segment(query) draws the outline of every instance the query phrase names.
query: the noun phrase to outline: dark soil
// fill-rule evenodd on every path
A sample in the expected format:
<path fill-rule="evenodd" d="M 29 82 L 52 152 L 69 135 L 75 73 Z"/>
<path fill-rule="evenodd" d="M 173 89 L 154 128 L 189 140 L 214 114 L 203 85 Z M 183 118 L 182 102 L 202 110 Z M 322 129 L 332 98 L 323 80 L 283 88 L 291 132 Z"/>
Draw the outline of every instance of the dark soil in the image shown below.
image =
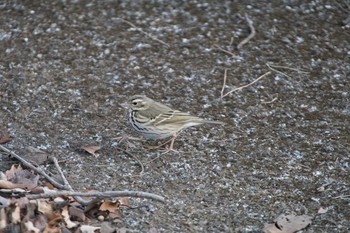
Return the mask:
<path fill-rule="evenodd" d="M 163 232 L 261 232 L 264 225 L 283 213 L 307 214 L 315 217 L 311 225 L 302 232 L 349 232 L 350 228 L 350 146 L 350 46 L 349 1 L 306 1 L 214 1 L 206 3 L 202 1 L 78 1 L 7 1 L 0 3 L 0 131 L 8 131 L 13 139 L 4 146 L 19 154 L 25 153 L 25 147 L 32 146 L 48 152 L 66 162 L 61 164 L 68 179 L 76 190 L 140 190 L 166 196 L 166 204 L 134 198 L 131 205 L 138 208 L 125 209 L 119 226 L 146 233 L 152 228 Z M 139 177 L 140 167 L 133 158 L 117 150 L 118 142 L 115 137 L 133 133 L 125 118 L 125 110 L 119 105 L 135 94 L 143 94 L 183 111 L 208 119 L 224 121 L 225 127 L 204 126 L 188 129 L 181 133 L 174 146 L 180 152 L 163 154 L 160 150 L 146 151 L 147 142 L 132 142 L 129 152 L 140 159 L 146 168 L 143 176 Z M 270 70 L 269 75 L 250 86 L 220 99 L 225 68 L 227 71 L 227 91 L 249 83 Z M 251 33 L 244 14 L 250 16 L 257 34 L 238 51 L 237 45 Z M 99 158 L 83 153 L 79 148 L 85 145 L 100 145 Z M 8 169 L 13 162 L 4 155 L 0 158 L 2 171 Z M 121 19 L 130 21 L 149 35 L 140 32 Z M 321 207 L 329 210 L 324 214 L 316 214 Z M 279 72 L 270 69 L 267 64 L 284 67 L 275 67 Z M 161 40 L 170 46 L 164 45 L 148 35 Z M 215 46 L 233 53 L 234 57 Z"/>

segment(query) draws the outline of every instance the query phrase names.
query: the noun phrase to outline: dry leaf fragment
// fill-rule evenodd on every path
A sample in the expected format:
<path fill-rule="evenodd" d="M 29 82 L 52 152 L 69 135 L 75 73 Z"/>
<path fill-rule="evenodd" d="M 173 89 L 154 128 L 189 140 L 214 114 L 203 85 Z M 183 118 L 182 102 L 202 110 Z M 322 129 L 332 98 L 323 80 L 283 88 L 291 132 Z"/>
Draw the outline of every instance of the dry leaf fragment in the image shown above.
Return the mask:
<path fill-rule="evenodd" d="M 17 204 L 15 207 L 15 208 L 11 214 L 11 223 L 16 224 L 21 222 L 20 215 L 20 208 Z"/>
<path fill-rule="evenodd" d="M 131 198 L 127 197 L 122 197 L 118 199 L 118 201 L 121 207 L 123 206 L 128 207 L 129 205 L 129 199 Z"/>
<path fill-rule="evenodd" d="M 5 208 L 0 208 L 0 229 L 4 229 L 7 225 L 7 216 L 5 210 Z"/>
<path fill-rule="evenodd" d="M 26 190 L 30 190 L 31 192 L 40 193 L 42 189 L 38 184 L 39 179 L 39 175 L 35 175 L 31 172 L 28 170 L 23 170 L 21 166 L 12 165 L 11 169 L 5 172 L 6 180 L 0 180 L 0 188 L 7 189 L 16 190 L 14 189 L 18 188 Z"/>
<path fill-rule="evenodd" d="M 21 198 L 11 199 L 13 200 L 10 202 L 15 203 L 21 208 L 27 208 L 29 203 L 29 199 L 26 197 L 22 197 Z"/>
<path fill-rule="evenodd" d="M 286 215 L 282 214 L 276 218 L 273 224 L 265 224 L 263 231 L 266 233 L 293 233 L 298 231 L 307 227 L 311 222 L 312 217 L 307 215 L 302 215 L 298 216 L 294 215 Z"/>
<path fill-rule="evenodd" d="M 35 175 L 31 172 L 28 170 L 23 170 L 21 166 L 12 165 L 11 169 L 5 172 L 6 177 L 8 182 L 9 181 L 14 185 L 10 188 L 21 188 L 31 190 L 37 187 L 38 185 L 39 175 Z"/>
<path fill-rule="evenodd" d="M 52 214 L 47 216 L 48 220 L 48 225 L 52 227 L 57 225 L 58 223 L 62 222 L 62 217 L 61 212 L 62 211 L 58 210 L 52 213 Z"/>
<path fill-rule="evenodd" d="M 31 220 L 33 223 L 34 227 L 39 229 L 41 233 L 48 225 L 48 218 L 46 216 L 42 215 L 36 215 L 36 216 L 31 219 Z"/>
<path fill-rule="evenodd" d="M 95 230 L 99 230 L 101 229 L 100 227 L 96 227 L 88 225 L 82 225 L 80 228 L 81 232 L 84 233 L 94 233 L 97 231 Z"/>
<path fill-rule="evenodd" d="M 320 207 L 318 211 L 318 214 L 323 214 L 328 212 L 328 208 L 326 208 Z"/>
<path fill-rule="evenodd" d="M 4 144 L 10 141 L 10 136 L 7 132 L 3 132 L 1 133 L 0 134 L 0 144 Z"/>
<path fill-rule="evenodd" d="M 75 227 L 79 225 L 75 223 L 70 220 L 70 216 L 68 211 L 68 207 L 66 206 L 65 206 L 62 211 L 61 215 L 63 216 L 65 222 L 68 229 L 74 228 Z"/>
<path fill-rule="evenodd" d="M 43 233 L 60 233 L 62 232 L 60 227 L 52 226 L 48 226 L 44 229 Z"/>
<path fill-rule="evenodd" d="M 111 202 L 112 201 L 105 201 L 107 202 L 103 202 L 100 207 L 99 210 L 104 211 L 108 211 L 108 217 L 111 219 L 116 219 L 121 217 L 120 210 L 120 205 L 119 201 L 115 201 Z"/>
<path fill-rule="evenodd" d="M 95 146 L 92 145 L 88 146 L 84 146 L 80 148 L 84 150 L 88 153 L 92 155 L 97 158 L 98 157 L 100 157 L 98 156 L 100 155 L 95 152 L 101 149 L 101 147 L 99 146 Z"/>
<path fill-rule="evenodd" d="M 38 210 L 40 212 L 46 215 L 51 215 L 53 211 L 52 204 L 45 200 L 37 200 Z"/>
<path fill-rule="evenodd" d="M 78 208 L 75 206 L 70 206 L 68 210 L 69 210 L 69 213 L 72 219 L 72 220 L 81 221 L 79 222 L 84 222 L 86 218 L 85 215 L 84 211 L 82 209 Z"/>
<path fill-rule="evenodd" d="M 120 204 L 120 203 L 116 201 L 114 202 L 108 201 L 106 201 L 102 203 L 99 209 L 99 210 L 103 211 L 116 212 L 119 210 Z"/>
<path fill-rule="evenodd" d="M 24 225 L 27 229 L 28 233 L 29 232 L 39 233 L 40 231 L 40 229 L 36 228 L 33 223 L 34 222 L 28 221 L 24 223 Z"/>

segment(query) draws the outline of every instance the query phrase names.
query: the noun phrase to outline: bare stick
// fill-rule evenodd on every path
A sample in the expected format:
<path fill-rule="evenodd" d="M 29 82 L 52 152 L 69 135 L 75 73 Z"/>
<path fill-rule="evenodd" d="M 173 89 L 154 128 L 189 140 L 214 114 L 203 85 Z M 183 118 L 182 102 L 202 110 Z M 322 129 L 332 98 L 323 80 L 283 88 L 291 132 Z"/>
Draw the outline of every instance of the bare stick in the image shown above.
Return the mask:
<path fill-rule="evenodd" d="M 57 188 L 65 190 L 70 190 L 68 191 L 62 191 L 46 193 L 38 194 L 29 194 L 26 196 L 30 199 L 34 199 L 54 197 L 61 196 L 75 196 L 75 198 L 79 203 L 83 205 L 87 205 L 98 201 L 104 197 L 121 197 L 125 196 L 130 197 L 146 198 L 156 200 L 161 202 L 165 202 L 165 198 L 161 196 L 154 194 L 145 192 L 129 191 L 117 191 L 97 192 L 87 193 L 79 192 L 75 192 L 64 175 L 62 170 L 59 165 L 57 158 L 52 158 L 53 161 L 65 185 L 59 183 L 51 177 L 46 174 L 46 172 L 36 167 L 15 153 L 0 145 L 0 150 L 4 151 L 14 157 L 21 162 L 24 166 L 33 170 L 44 177 L 52 184 Z M 89 197 L 96 197 L 89 201 L 86 201 L 80 197 L 82 196 Z"/>
<path fill-rule="evenodd" d="M 123 152 L 134 159 L 135 160 L 137 161 L 141 168 L 141 170 L 139 174 L 139 176 L 142 176 L 144 172 L 144 166 L 143 164 L 136 156 L 129 152 L 119 147 L 116 147 L 117 149 Z"/>
<path fill-rule="evenodd" d="M 154 40 L 168 47 L 170 47 L 170 45 L 159 39 L 149 33 L 148 33 L 144 31 L 139 27 L 138 27 L 134 24 L 133 23 L 122 18 L 118 18 L 120 19 L 124 22 L 128 24 L 132 27 L 136 29 L 138 31 L 144 34 Z"/>
<path fill-rule="evenodd" d="M 222 88 L 221 93 L 221 100 L 224 96 L 224 92 L 226 84 L 227 76 L 227 69 L 225 69 L 224 72 L 224 79 Z"/>
<path fill-rule="evenodd" d="M 232 56 L 233 57 L 237 57 L 235 58 L 239 57 L 233 53 L 229 51 L 224 49 L 218 45 L 216 44 L 214 44 L 214 48 L 215 47 L 219 50 L 227 54 Z"/>
<path fill-rule="evenodd" d="M 45 193 L 39 194 L 30 194 L 25 196 L 29 199 L 33 199 L 48 198 L 63 196 L 70 196 L 91 197 L 96 197 L 100 199 L 103 198 L 124 197 L 129 197 L 144 198 L 151 199 L 165 203 L 165 198 L 161 196 L 152 193 L 137 191 L 117 191 L 95 192 L 85 192 L 63 191 L 58 191 L 56 192 Z"/>
<path fill-rule="evenodd" d="M 342 194 L 342 195 L 334 197 L 332 198 L 335 199 L 345 199 L 350 198 L 350 195 L 346 195 Z"/>
<path fill-rule="evenodd" d="M 268 64 L 266 65 L 270 68 L 269 69 L 283 75 L 291 79 L 292 79 L 290 76 L 285 73 L 273 68 Z"/>
<path fill-rule="evenodd" d="M 267 63 L 266 65 L 271 69 L 272 67 L 275 68 L 279 68 L 286 69 L 298 72 L 299 73 L 305 73 L 305 74 L 309 73 L 309 72 L 298 69 L 288 67 L 284 66 L 282 66 L 272 65 Z"/>
<path fill-rule="evenodd" d="M 223 98 L 228 95 L 232 93 L 233 92 L 244 89 L 245 88 L 250 86 L 260 80 L 268 75 L 269 75 L 272 73 L 269 71 L 267 72 L 256 79 L 252 82 L 248 84 L 234 89 L 228 92 L 221 97 Z"/>
<path fill-rule="evenodd" d="M 0 150 L 1 150 L 9 154 L 14 157 L 22 163 L 23 165 L 24 166 L 33 170 L 37 173 L 41 175 L 45 178 L 52 184 L 56 187 L 60 189 L 66 189 L 68 188 L 64 185 L 58 182 L 53 178 L 51 177 L 44 171 L 38 167 L 35 166 L 31 163 L 27 161 L 20 156 L 4 147 L 5 146 L 0 145 Z"/>
<path fill-rule="evenodd" d="M 66 178 L 60 166 L 59 165 L 58 161 L 54 156 L 52 159 L 56 168 L 58 171 L 65 185 L 65 190 L 74 191 L 72 187 Z M 86 206 L 90 204 L 92 203 L 90 202 L 96 202 L 96 200 L 91 201 L 87 201 L 78 196 L 75 196 L 74 199 L 81 204 Z"/>
<path fill-rule="evenodd" d="M 278 93 L 277 96 L 272 99 L 273 100 L 267 101 L 262 101 L 263 104 L 269 104 L 275 102 L 278 98 Z"/>
<path fill-rule="evenodd" d="M 256 34 L 256 33 L 255 29 L 253 25 L 253 21 L 251 20 L 247 14 L 245 14 L 245 17 L 247 22 L 250 29 L 250 34 L 243 40 L 238 44 L 237 48 L 240 49 L 253 38 Z"/>

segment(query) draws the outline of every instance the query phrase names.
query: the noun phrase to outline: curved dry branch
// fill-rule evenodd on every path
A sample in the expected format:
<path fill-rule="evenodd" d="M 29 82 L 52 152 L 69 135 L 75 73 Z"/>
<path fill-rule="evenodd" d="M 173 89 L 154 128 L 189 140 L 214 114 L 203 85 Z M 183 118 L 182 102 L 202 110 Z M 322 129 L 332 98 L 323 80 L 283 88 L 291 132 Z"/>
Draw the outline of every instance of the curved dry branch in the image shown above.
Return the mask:
<path fill-rule="evenodd" d="M 72 196 L 89 197 L 93 197 L 101 199 L 102 198 L 124 197 L 146 198 L 154 200 L 165 203 L 165 198 L 161 196 L 152 193 L 137 191 L 116 191 L 94 192 L 90 192 L 86 193 L 86 192 L 64 191 L 58 191 L 56 192 L 45 193 L 39 194 L 30 194 L 25 196 L 29 199 L 33 199 L 48 198 L 63 196 Z"/>

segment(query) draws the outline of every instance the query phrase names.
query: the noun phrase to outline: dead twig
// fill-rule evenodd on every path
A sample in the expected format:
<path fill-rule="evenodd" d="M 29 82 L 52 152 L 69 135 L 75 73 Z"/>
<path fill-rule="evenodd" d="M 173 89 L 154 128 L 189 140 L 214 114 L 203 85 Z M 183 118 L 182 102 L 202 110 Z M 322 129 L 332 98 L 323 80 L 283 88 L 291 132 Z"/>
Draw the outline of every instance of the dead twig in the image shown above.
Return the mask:
<path fill-rule="evenodd" d="M 292 68 L 284 66 L 272 65 L 267 63 L 266 65 L 270 68 L 279 68 L 286 69 L 298 72 L 299 73 L 305 73 L 305 74 L 309 73 L 308 71 L 304 71 L 299 69 Z"/>
<path fill-rule="evenodd" d="M 334 197 L 332 198 L 335 199 L 346 199 L 350 198 L 350 195 L 346 195 L 342 194 L 342 195 Z"/>
<path fill-rule="evenodd" d="M 238 56 L 231 52 L 227 50 L 216 44 L 214 44 L 214 47 L 223 52 L 227 54 L 232 56 L 233 57 L 238 58 Z"/>
<path fill-rule="evenodd" d="M 104 198 L 123 197 L 128 197 L 145 198 L 154 200 L 159 201 L 164 203 L 165 202 L 165 198 L 161 196 L 152 193 L 137 191 L 116 191 L 94 192 L 86 192 L 64 191 L 58 191 L 56 192 L 45 193 L 39 194 L 30 194 L 25 196 L 29 199 L 33 199 L 50 198 L 62 196 L 70 196 L 91 197 L 96 197 L 100 199 Z"/>
<path fill-rule="evenodd" d="M 224 72 L 224 79 L 222 88 L 221 93 L 221 99 L 223 99 L 224 95 L 225 85 L 226 87 L 227 73 L 227 69 L 225 69 Z"/>
<path fill-rule="evenodd" d="M 275 102 L 278 98 L 278 94 L 276 94 L 276 95 L 272 100 L 268 101 L 263 101 L 260 103 L 265 104 L 269 104 Z"/>
<path fill-rule="evenodd" d="M 88 205 L 92 203 L 98 202 L 102 197 L 119 197 L 126 196 L 142 198 L 147 198 L 152 199 L 163 202 L 165 201 L 164 197 L 155 194 L 143 192 L 133 191 L 117 191 L 97 192 L 89 193 L 75 192 L 72 187 L 69 183 L 64 174 L 59 164 L 57 159 L 53 157 L 52 160 L 62 179 L 64 183 L 64 185 L 58 182 L 48 175 L 46 172 L 27 161 L 20 156 L 4 147 L 4 146 L 0 145 L 0 150 L 4 151 L 14 157 L 21 162 L 24 166 L 33 170 L 37 173 L 41 175 L 49 181 L 53 185 L 57 188 L 64 190 L 69 190 L 67 191 L 59 191 L 50 193 L 34 194 L 29 194 L 25 196 L 30 199 L 47 198 L 51 197 L 55 197 L 63 195 L 70 196 L 76 196 L 74 197 L 81 205 Z M 90 197 L 96 197 L 91 200 L 86 201 L 81 198 L 81 196 Z"/>
<path fill-rule="evenodd" d="M 240 49 L 247 43 L 256 35 L 256 31 L 253 25 L 253 21 L 249 18 L 248 14 L 245 14 L 245 17 L 247 22 L 250 29 L 250 34 L 243 40 L 238 44 L 237 48 Z"/>
<path fill-rule="evenodd" d="M 20 156 L 4 147 L 5 146 L 0 145 L 0 150 L 1 150 L 9 154 L 15 158 L 23 164 L 23 166 L 24 166 L 31 169 L 36 172 L 36 173 L 41 175 L 46 179 L 53 185 L 57 188 L 66 190 L 67 188 L 66 186 L 58 182 L 53 178 L 51 177 L 44 171 L 40 168 L 35 166 L 31 163 L 27 161 Z"/>
<path fill-rule="evenodd" d="M 289 78 L 293 78 L 291 77 L 285 73 L 279 70 L 275 69 L 276 68 L 286 69 L 298 72 L 299 73 L 310 73 L 308 72 L 297 69 L 283 66 L 277 66 L 271 65 L 267 63 L 268 64 L 266 64 L 269 69 L 273 71 L 283 75 Z"/>
<path fill-rule="evenodd" d="M 64 189 L 75 192 L 74 191 L 74 190 L 66 178 L 60 166 L 59 165 L 58 160 L 54 157 L 51 158 L 54 163 L 54 164 L 60 175 L 64 183 L 66 188 Z M 93 202 L 97 202 L 97 200 L 93 200 L 87 201 L 78 196 L 75 196 L 74 199 L 79 203 L 86 206 L 92 203 Z"/>
<path fill-rule="evenodd" d="M 129 25 L 138 31 L 149 37 L 154 40 L 168 47 L 170 47 L 170 45 L 163 41 L 157 38 L 151 34 L 146 32 L 139 27 L 136 26 L 136 25 L 129 21 L 122 18 L 118 18 Z"/>
<path fill-rule="evenodd" d="M 252 82 L 246 85 L 241 86 L 230 91 L 225 94 L 223 94 L 225 85 L 226 85 L 226 73 L 225 71 L 224 79 L 224 83 L 221 95 L 221 99 L 230 94 L 233 92 L 244 89 L 245 88 L 250 86 L 260 80 L 268 75 L 269 75 L 272 73 L 269 71 L 267 72 L 256 79 Z"/>

